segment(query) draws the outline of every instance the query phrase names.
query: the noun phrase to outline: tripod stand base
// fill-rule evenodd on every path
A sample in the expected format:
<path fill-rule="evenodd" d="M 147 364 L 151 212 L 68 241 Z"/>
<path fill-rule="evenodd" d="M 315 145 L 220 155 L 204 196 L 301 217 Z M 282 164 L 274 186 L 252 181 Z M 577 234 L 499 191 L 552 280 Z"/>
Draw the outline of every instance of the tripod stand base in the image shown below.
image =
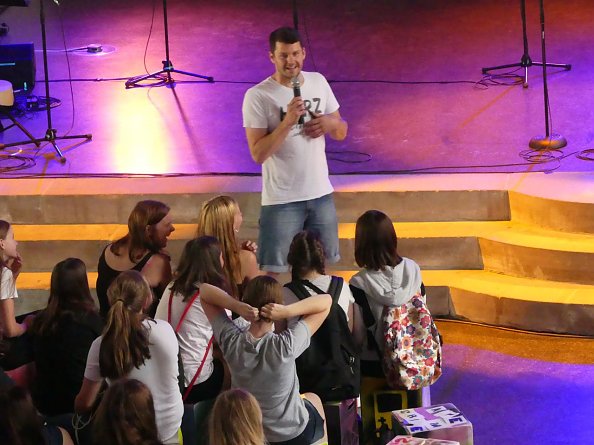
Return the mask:
<path fill-rule="evenodd" d="M 174 69 L 171 64 L 164 60 L 164 69 L 157 72 L 131 78 L 125 82 L 125 88 L 128 89 L 137 87 L 166 85 L 175 83 L 175 80 L 171 76 L 172 73 L 182 74 L 183 75 L 203 79 L 210 83 L 214 83 L 214 79 L 212 76 L 208 76 Z M 143 85 L 139 83 L 149 79 L 153 79 L 158 80 L 157 85 Z"/>
<path fill-rule="evenodd" d="M 529 147 L 535 150 L 547 150 L 545 149 L 553 150 L 562 148 L 567 145 L 567 141 L 562 135 L 556 134 L 552 134 L 549 136 L 537 136 L 531 139 L 529 143 Z"/>

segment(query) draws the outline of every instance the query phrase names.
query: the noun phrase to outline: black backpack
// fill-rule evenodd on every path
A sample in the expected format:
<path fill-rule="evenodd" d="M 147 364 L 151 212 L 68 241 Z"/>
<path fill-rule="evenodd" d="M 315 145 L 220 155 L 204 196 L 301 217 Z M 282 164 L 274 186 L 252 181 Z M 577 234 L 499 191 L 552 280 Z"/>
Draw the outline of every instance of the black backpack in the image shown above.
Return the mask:
<path fill-rule="evenodd" d="M 338 401 L 355 398 L 359 395 L 360 385 L 360 363 L 359 354 L 348 326 L 347 318 L 342 308 L 337 304 L 344 283 L 341 277 L 332 276 L 328 291 L 323 291 L 307 280 L 292 281 L 284 286 L 289 289 L 301 300 L 310 296 L 306 286 L 318 294 L 330 294 L 332 298 L 332 306 L 326 319 L 311 339 L 310 346 L 296 360 L 296 364 L 300 387 L 300 392 L 312 392 L 318 395 L 323 402 Z"/>

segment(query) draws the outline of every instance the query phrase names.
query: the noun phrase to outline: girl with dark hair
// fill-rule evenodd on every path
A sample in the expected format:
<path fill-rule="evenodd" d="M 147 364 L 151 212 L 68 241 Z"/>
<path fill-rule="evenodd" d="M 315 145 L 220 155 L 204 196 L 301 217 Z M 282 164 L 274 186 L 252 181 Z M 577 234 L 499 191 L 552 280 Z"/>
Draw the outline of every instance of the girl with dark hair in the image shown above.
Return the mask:
<path fill-rule="evenodd" d="M 0 367 L 8 371 L 15 369 L 33 360 L 33 355 L 31 339 L 27 331 L 28 326 L 33 316 L 26 317 L 23 323 L 18 323 L 15 318 L 15 301 L 18 297 L 16 286 L 16 281 L 22 266 L 21 258 L 17 250 L 17 242 L 14 237 L 13 227 L 6 221 L 0 219 L 0 335 L 6 340 L 7 351 L 0 356 Z"/>
<path fill-rule="evenodd" d="M 166 321 L 149 319 L 144 313 L 152 301 L 152 294 L 147 280 L 137 271 L 124 271 L 116 278 L 108 289 L 108 295 L 111 305 L 103 334 L 93 342 L 89 351 L 82 387 L 75 400 L 75 411 L 80 414 L 87 414 L 92 408 L 104 380 L 109 384 L 114 381 L 123 377 L 139 379 L 152 390 L 155 406 L 156 420 L 160 439 L 165 444 L 179 444 L 178 435 L 183 414 L 183 404 L 177 383 L 178 369 L 178 343 L 172 328 Z"/>
<path fill-rule="evenodd" d="M 129 216 L 128 225 L 128 233 L 122 238 L 107 246 L 101 254 L 98 265 L 98 274 L 96 288 L 102 318 L 106 318 L 109 307 L 107 291 L 112 281 L 122 272 L 128 270 L 136 270 L 144 275 L 157 298 L 161 295 L 163 290 L 171 278 L 170 256 L 165 250 L 169 236 L 175 229 L 173 225 L 169 207 L 162 202 L 148 200 L 137 203 Z M 156 299 L 155 304 L 148 309 L 150 315 L 153 316 L 158 302 Z"/>
<path fill-rule="evenodd" d="M 201 284 L 206 284 L 227 290 L 228 285 L 222 265 L 222 255 L 220 243 L 216 238 L 209 236 L 201 236 L 186 243 L 174 279 L 165 291 L 157 309 L 156 318 L 168 321 L 177 333 L 184 373 L 184 394 L 186 403 L 195 403 L 202 400 L 213 399 L 218 395 L 223 385 L 224 375 L 224 367 L 222 362 L 213 356 L 212 339 L 213 335 L 212 328 L 205 314 L 200 301 Z"/>
<path fill-rule="evenodd" d="M 332 276 L 325 273 L 325 258 L 324 247 L 318 233 L 311 231 L 303 231 L 295 235 L 290 246 L 287 261 L 291 268 L 291 275 L 292 281 L 307 281 L 323 291 L 328 291 Z M 338 303 L 347 317 L 349 323 L 349 327 L 352 333 L 353 307 L 354 299 L 350 290 L 345 284 L 342 288 Z M 289 288 L 283 287 L 284 303 L 290 304 L 300 300 Z M 307 288 L 311 295 L 316 294 L 311 288 Z M 291 324 L 295 323 L 299 320 L 287 320 Z"/>
<path fill-rule="evenodd" d="M 7 389 L 0 390 L 0 435 L 3 445 L 73 445 L 73 441 L 67 431 L 56 426 L 44 425 L 27 391 L 21 387 L 15 386 Z"/>
<path fill-rule="evenodd" d="M 103 328 L 103 322 L 97 311 L 89 289 L 86 266 L 79 258 L 69 258 L 56 264 L 52 272 L 49 298 L 47 308 L 39 313 L 32 324 L 31 333 L 33 340 L 36 371 L 36 378 L 33 391 L 33 398 L 38 409 L 45 415 L 52 416 L 64 413 L 72 413 L 74 409 L 74 400 L 82 384 L 88 351 L 93 341 L 100 335 Z"/>
<path fill-rule="evenodd" d="M 108 388 L 98 408 L 93 426 L 93 443 L 97 445 L 109 444 L 114 445 L 163 445 L 158 436 L 153 398 L 151 392 L 147 386 L 138 380 L 132 379 L 120 379 Z"/>
<path fill-rule="evenodd" d="M 211 236 L 219 239 L 224 262 L 223 269 L 230 288 L 230 294 L 240 299 L 243 288 L 248 281 L 261 273 L 258 267 L 256 256 L 257 245 L 250 240 L 240 244 L 237 238 L 243 219 L 241 211 L 236 201 L 228 196 L 216 196 L 202 204 L 200 212 L 196 236 Z"/>
<path fill-rule="evenodd" d="M 400 306 L 408 302 L 421 289 L 422 279 L 419 267 L 413 260 L 399 256 L 397 249 L 397 238 L 392 221 L 383 212 L 376 210 L 369 210 L 359 217 L 356 223 L 355 238 L 355 259 L 361 270 L 351 278 L 350 284 L 355 287 L 365 292 L 372 313 L 376 322 L 371 328 L 374 333 L 378 345 L 383 345 L 385 341 L 383 335 L 384 328 L 381 323 L 384 307 L 391 307 Z M 361 371 L 363 375 L 378 376 L 383 376 L 376 351 L 370 348 L 361 354 Z"/>

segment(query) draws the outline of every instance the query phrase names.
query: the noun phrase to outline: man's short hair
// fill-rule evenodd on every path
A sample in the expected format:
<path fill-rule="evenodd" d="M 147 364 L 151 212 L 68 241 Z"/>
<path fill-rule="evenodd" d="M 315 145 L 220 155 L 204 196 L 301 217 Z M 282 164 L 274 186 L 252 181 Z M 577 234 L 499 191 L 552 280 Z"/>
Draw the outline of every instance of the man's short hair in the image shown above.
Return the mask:
<path fill-rule="evenodd" d="M 273 53 L 276 47 L 277 42 L 288 44 L 292 44 L 298 42 L 303 46 L 301 37 L 299 33 L 296 29 L 289 27 L 282 27 L 275 30 L 270 34 L 269 38 L 270 52 Z"/>

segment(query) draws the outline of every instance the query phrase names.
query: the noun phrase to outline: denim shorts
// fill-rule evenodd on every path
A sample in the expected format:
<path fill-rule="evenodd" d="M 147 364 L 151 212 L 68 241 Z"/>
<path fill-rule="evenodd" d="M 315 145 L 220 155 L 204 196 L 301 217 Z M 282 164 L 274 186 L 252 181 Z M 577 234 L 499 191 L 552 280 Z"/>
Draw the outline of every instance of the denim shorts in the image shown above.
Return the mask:
<path fill-rule="evenodd" d="M 302 230 L 314 230 L 318 232 L 324 245 L 326 259 L 328 263 L 335 263 L 340 261 L 336 210 L 332 193 L 318 198 L 306 201 L 301 201 L 284 204 L 262 206 L 260 217 L 258 260 L 261 270 L 279 273 L 288 271 L 287 257 L 290 245 L 294 236 Z"/>
<path fill-rule="evenodd" d="M 316 442 L 324 436 L 324 424 L 325 422 L 313 404 L 309 400 L 304 398 L 303 400 L 309 415 L 309 420 L 303 432 L 293 439 L 281 442 L 269 442 L 270 445 L 308 445 Z"/>

